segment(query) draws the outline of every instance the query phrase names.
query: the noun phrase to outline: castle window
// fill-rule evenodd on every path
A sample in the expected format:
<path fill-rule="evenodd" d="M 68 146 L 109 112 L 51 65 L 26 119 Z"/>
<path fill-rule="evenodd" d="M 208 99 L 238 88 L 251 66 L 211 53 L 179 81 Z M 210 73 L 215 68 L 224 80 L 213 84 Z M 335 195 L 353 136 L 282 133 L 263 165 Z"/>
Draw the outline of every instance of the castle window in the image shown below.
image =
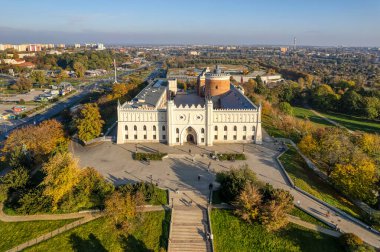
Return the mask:
<path fill-rule="evenodd" d="M 233 137 L 233 140 L 237 140 L 237 136 L 235 134 Z"/>
<path fill-rule="evenodd" d="M 147 139 L 147 135 L 144 135 L 144 139 L 146 140 Z"/>
<path fill-rule="evenodd" d="M 234 126 L 234 131 L 237 131 L 237 126 Z"/>
<path fill-rule="evenodd" d="M 179 143 L 179 138 L 176 138 L 176 142 Z"/>
<path fill-rule="evenodd" d="M 218 140 L 218 135 L 214 135 L 214 140 Z"/>
<path fill-rule="evenodd" d="M 204 128 L 202 128 L 201 131 L 202 135 L 205 131 Z"/>
<path fill-rule="evenodd" d="M 227 126 L 224 126 L 224 131 L 227 131 Z"/>
<path fill-rule="evenodd" d="M 157 136 L 155 135 L 153 135 L 153 139 L 156 140 Z"/>
<path fill-rule="evenodd" d="M 243 128 L 243 131 L 247 131 L 247 127 L 245 125 Z"/>
<path fill-rule="evenodd" d="M 153 131 L 156 131 L 156 126 L 153 126 Z"/>
<path fill-rule="evenodd" d="M 125 139 L 128 139 L 128 134 L 126 134 L 125 137 Z"/>
<path fill-rule="evenodd" d="M 137 126 L 135 124 L 134 129 L 136 132 L 137 130 Z"/>
<path fill-rule="evenodd" d="M 176 133 L 179 133 L 179 128 L 176 128 Z"/>
<path fill-rule="evenodd" d="M 214 129 L 216 131 L 218 131 L 218 126 L 215 126 Z"/>
<path fill-rule="evenodd" d="M 252 131 L 255 131 L 255 126 L 253 126 L 252 129 Z"/>
<path fill-rule="evenodd" d="M 243 140 L 246 140 L 246 135 L 243 135 Z"/>
<path fill-rule="evenodd" d="M 227 135 L 224 135 L 224 140 L 227 140 Z"/>
<path fill-rule="evenodd" d="M 162 139 L 165 140 L 166 139 L 166 135 L 162 135 Z"/>
<path fill-rule="evenodd" d="M 166 129 L 164 125 L 162 127 L 163 132 L 164 131 L 166 130 Z"/>
<path fill-rule="evenodd" d="M 143 127 L 143 130 L 146 130 L 147 128 L 145 124 Z"/>
<path fill-rule="evenodd" d="M 218 86 L 215 86 L 215 89 L 218 89 Z"/>
<path fill-rule="evenodd" d="M 201 142 L 204 143 L 205 139 L 203 138 L 201 138 Z"/>
<path fill-rule="evenodd" d="M 128 126 L 126 124 L 125 129 L 125 131 L 128 131 Z"/>
<path fill-rule="evenodd" d="M 252 139 L 253 140 L 255 140 L 255 136 L 253 134 Z"/>
<path fill-rule="evenodd" d="M 136 140 L 137 139 L 137 135 L 134 135 L 134 139 Z"/>

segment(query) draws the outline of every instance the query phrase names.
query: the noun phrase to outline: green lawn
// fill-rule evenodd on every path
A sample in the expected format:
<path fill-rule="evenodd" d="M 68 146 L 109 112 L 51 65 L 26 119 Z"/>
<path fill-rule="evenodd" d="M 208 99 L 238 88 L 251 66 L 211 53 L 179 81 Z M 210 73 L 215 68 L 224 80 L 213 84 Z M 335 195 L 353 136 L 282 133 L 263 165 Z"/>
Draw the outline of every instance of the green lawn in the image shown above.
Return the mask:
<path fill-rule="evenodd" d="M 348 213 L 355 217 L 360 218 L 360 211 L 355 205 L 345 198 L 338 193 L 331 185 L 323 180 L 312 171 L 307 165 L 303 159 L 298 153 L 292 146 L 288 146 L 289 150 L 283 154 L 280 158 L 280 160 L 291 178 L 295 182 L 296 186 L 305 191 L 335 207 Z"/>
<path fill-rule="evenodd" d="M 356 130 L 363 131 L 370 133 L 380 133 L 380 121 L 366 120 L 368 119 L 358 117 L 340 114 L 334 113 L 333 112 L 325 113 L 320 112 L 321 114 L 330 119 L 334 121 L 351 130 L 356 131 Z"/>
<path fill-rule="evenodd" d="M 299 218 L 304 221 L 326 228 L 331 228 L 323 222 L 310 215 L 297 207 L 294 207 L 290 215 L 295 216 Z"/>
<path fill-rule="evenodd" d="M 39 237 L 39 236 L 59 228 L 71 222 L 76 220 L 58 220 L 56 221 L 39 221 L 17 222 L 0 222 L 0 251 L 5 251 L 34 238 Z"/>
<path fill-rule="evenodd" d="M 167 190 L 161 189 L 157 187 L 154 187 L 154 197 L 150 199 L 148 199 L 146 203 L 152 205 L 167 205 L 168 203 L 168 194 Z"/>
<path fill-rule="evenodd" d="M 232 215 L 231 211 L 225 210 L 213 209 L 211 213 L 211 219 L 214 238 L 214 242 L 215 250 L 219 252 L 229 252 L 260 251 L 302 251 L 315 252 L 343 251 L 343 248 L 340 247 L 338 239 L 313 231 L 308 230 L 293 224 L 289 224 L 283 229 L 277 232 L 269 233 L 260 224 L 255 224 L 251 225 L 241 220 L 237 217 Z"/>
<path fill-rule="evenodd" d="M 134 226 L 129 234 L 122 234 L 115 232 L 105 217 L 92 221 L 74 229 L 66 232 L 44 242 L 25 250 L 26 251 L 66 251 L 96 252 L 110 251 L 114 252 L 121 251 L 145 252 L 152 251 L 159 251 L 161 247 L 166 249 L 168 240 L 170 220 L 170 212 L 166 211 L 160 211 L 156 212 L 147 212 L 142 214 L 142 220 Z"/>
<path fill-rule="evenodd" d="M 307 119 L 311 122 L 316 126 L 322 127 L 329 126 L 333 126 L 333 125 L 324 119 L 316 115 L 310 110 L 305 108 L 299 107 L 293 107 L 293 115 L 298 118 L 303 119 Z"/>

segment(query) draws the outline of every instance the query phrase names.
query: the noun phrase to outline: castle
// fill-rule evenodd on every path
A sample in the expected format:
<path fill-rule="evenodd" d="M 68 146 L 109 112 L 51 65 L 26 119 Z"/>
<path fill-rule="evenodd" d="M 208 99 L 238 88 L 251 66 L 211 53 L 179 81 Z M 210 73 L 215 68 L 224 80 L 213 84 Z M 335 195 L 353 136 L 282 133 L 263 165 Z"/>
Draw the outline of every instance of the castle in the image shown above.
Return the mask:
<path fill-rule="evenodd" d="M 159 142 L 174 145 L 193 144 L 211 146 L 216 143 L 262 143 L 261 114 L 261 106 L 256 106 L 245 96 L 243 90 L 230 83 L 230 76 L 223 73 L 218 66 L 212 73 L 207 67 L 198 77 L 195 92 L 186 92 L 177 88 L 177 79 L 164 80 L 160 79 L 150 83 L 133 99 L 117 107 L 118 118 L 117 133 L 117 144 L 130 143 L 150 143 Z"/>

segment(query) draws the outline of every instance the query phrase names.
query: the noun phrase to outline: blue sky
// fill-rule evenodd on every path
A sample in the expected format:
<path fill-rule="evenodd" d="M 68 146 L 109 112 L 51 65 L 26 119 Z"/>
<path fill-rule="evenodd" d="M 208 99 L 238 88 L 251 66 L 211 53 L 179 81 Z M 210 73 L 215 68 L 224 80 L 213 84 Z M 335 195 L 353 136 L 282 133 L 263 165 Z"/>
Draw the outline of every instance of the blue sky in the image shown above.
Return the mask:
<path fill-rule="evenodd" d="M 0 18 L 0 43 L 46 42 L 57 43 L 93 42 L 117 43 L 172 44 L 262 44 L 285 45 L 292 43 L 292 38 L 296 36 L 299 44 L 308 45 L 380 46 L 380 0 L 269 0 L 263 1 L 249 0 L 202 0 L 183 1 L 167 0 L 93 0 L 89 1 L 77 0 L 54 1 L 50 0 L 0 0 L 1 11 Z"/>

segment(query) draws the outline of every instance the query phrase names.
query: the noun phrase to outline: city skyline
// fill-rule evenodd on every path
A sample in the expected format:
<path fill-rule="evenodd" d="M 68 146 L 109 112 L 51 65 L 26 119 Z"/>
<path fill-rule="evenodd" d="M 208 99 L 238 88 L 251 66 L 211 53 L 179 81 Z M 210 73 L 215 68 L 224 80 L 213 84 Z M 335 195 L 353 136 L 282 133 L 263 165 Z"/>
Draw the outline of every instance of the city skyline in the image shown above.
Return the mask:
<path fill-rule="evenodd" d="M 329 2 L 325 0 L 321 1 L 307 2 L 298 0 L 278 1 L 252 1 L 240 0 L 234 2 L 220 1 L 193 1 L 189 4 L 170 0 L 159 4 L 148 0 L 136 2 L 113 1 L 112 6 L 101 0 L 80 3 L 70 0 L 59 6 L 44 0 L 37 5 L 27 0 L 2 3 L 6 10 L 0 17 L 0 43 L 66 43 L 70 44 L 97 41 L 109 44 L 208 44 L 265 45 L 293 45 L 293 37 L 297 37 L 297 44 L 301 45 L 324 46 L 380 46 L 380 34 L 377 30 L 376 24 L 380 23 L 380 18 L 377 14 L 380 9 L 380 2 L 373 0 L 359 2 L 354 0 Z"/>

